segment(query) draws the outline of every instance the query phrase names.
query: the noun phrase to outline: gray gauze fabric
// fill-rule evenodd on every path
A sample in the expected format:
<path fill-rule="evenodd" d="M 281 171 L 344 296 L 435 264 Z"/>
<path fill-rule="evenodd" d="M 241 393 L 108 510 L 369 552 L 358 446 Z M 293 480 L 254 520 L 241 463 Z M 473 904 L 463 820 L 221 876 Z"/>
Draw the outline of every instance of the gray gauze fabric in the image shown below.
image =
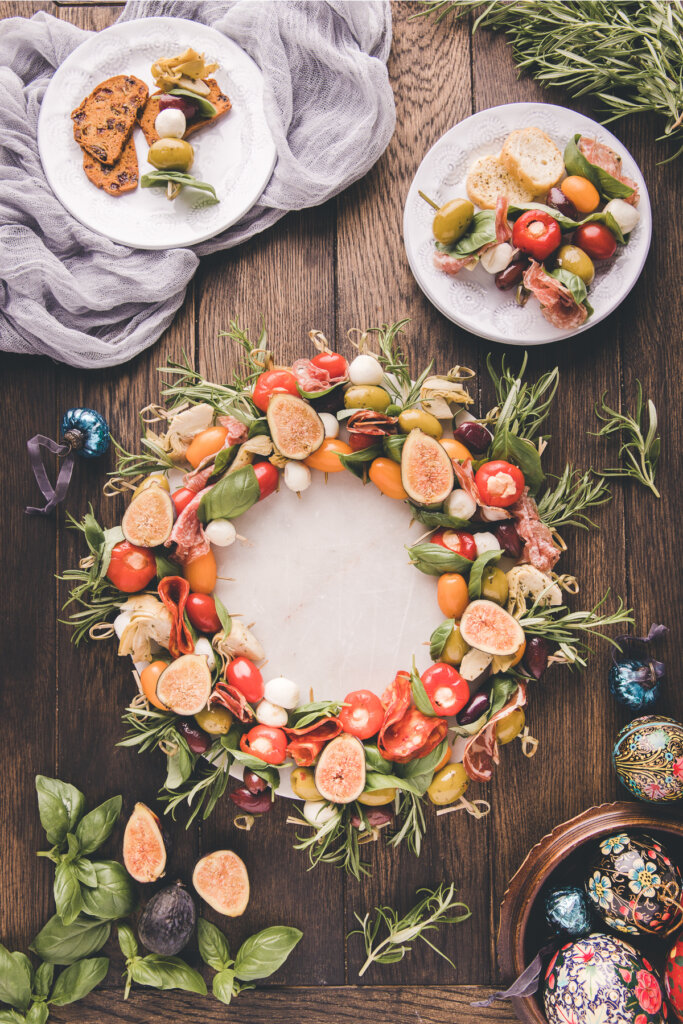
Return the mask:
<path fill-rule="evenodd" d="M 47 185 L 37 149 L 37 123 L 42 97 L 56 67 L 91 34 L 40 12 L 30 19 L 7 19 L 0 28 L 0 349 L 25 354 L 44 354 L 73 366 L 101 368 L 125 362 L 156 341 L 177 312 L 201 255 L 232 247 L 271 226 L 288 211 L 321 204 L 364 175 L 387 147 L 395 125 L 394 102 L 386 67 L 391 41 L 391 16 L 388 2 L 339 2 L 332 0 L 265 2 L 199 2 L 195 0 L 133 1 L 125 7 L 120 20 L 157 16 L 177 16 L 209 24 L 234 40 L 257 62 L 265 78 L 265 111 L 277 148 L 277 166 L 257 205 L 233 228 L 193 248 L 158 252 L 134 250 L 114 243 L 82 226 L 64 210 Z"/>

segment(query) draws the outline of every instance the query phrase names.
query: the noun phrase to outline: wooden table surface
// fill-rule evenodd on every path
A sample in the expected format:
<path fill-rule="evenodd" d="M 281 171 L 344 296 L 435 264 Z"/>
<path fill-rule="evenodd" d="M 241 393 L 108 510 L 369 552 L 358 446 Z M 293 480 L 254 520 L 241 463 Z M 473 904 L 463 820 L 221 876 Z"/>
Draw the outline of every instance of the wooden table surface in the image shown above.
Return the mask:
<path fill-rule="evenodd" d="M 408 346 L 419 367 L 434 357 L 441 372 L 457 362 L 476 367 L 482 407 L 494 404 L 484 362 L 490 348 L 498 359 L 504 351 L 451 325 L 428 304 L 410 274 L 401 237 L 402 209 L 408 186 L 426 150 L 452 125 L 475 111 L 513 100 L 569 101 L 517 78 L 504 41 L 481 32 L 471 42 L 468 27 L 409 20 L 413 5 L 394 5 L 394 39 L 389 65 L 397 106 L 397 129 L 389 148 L 367 177 L 322 207 L 293 214 L 241 248 L 203 260 L 176 321 L 151 350 L 117 370 L 81 372 L 38 358 L 2 358 L 3 609 L 2 824 L 0 831 L 0 938 L 11 948 L 24 948 L 52 911 L 52 865 L 33 855 L 43 845 L 34 792 L 35 774 L 56 775 L 83 788 L 92 803 L 121 792 L 128 812 L 136 799 L 152 804 L 163 777 L 162 764 L 114 746 L 121 734 L 120 713 L 131 692 L 130 666 L 116 657 L 114 643 L 93 643 L 76 651 L 57 617 L 66 592 L 54 577 L 83 554 L 78 536 L 64 528 L 64 510 L 54 519 L 26 518 L 21 510 L 37 497 L 25 450 L 26 438 L 38 431 L 56 437 L 62 411 L 78 404 L 100 409 L 127 447 L 138 439 L 137 410 L 156 397 L 157 366 L 185 351 L 207 377 L 221 381 L 232 367 L 229 346 L 217 333 L 236 314 L 254 330 L 262 312 L 283 362 L 301 352 L 310 328 L 319 328 L 347 354 L 346 330 L 410 316 Z M 248 834 L 232 828 L 232 804 L 225 799 L 202 827 L 173 827 L 176 869 L 187 876 L 199 854 L 227 844 L 247 859 L 254 894 L 246 914 L 227 928 L 232 943 L 276 921 L 301 927 L 305 938 L 272 983 L 243 995 L 227 1010 L 214 1000 L 138 989 L 123 1003 L 118 952 L 104 985 L 79 1005 L 54 1010 L 54 1020 L 76 1022 L 187 1020 L 249 1022 L 456 1022 L 513 1020 L 507 1004 L 476 1011 L 468 1004 L 500 984 L 495 947 L 499 904 L 507 883 L 533 844 L 562 820 L 620 793 L 609 761 L 613 738 L 628 716 L 608 697 L 606 677 L 609 653 L 602 647 L 582 676 L 557 668 L 531 689 L 528 721 L 541 746 L 534 760 L 526 760 L 518 743 L 507 748 L 490 787 L 472 786 L 470 795 L 487 797 L 493 812 L 479 822 L 462 814 L 431 818 L 422 858 L 373 846 L 369 853 L 374 875 L 360 884 L 325 866 L 308 873 L 306 856 L 293 851 L 285 799 Z M 562 385 L 552 420 L 548 467 L 605 465 L 615 457 L 586 432 L 596 428 L 592 404 L 605 388 L 613 402 L 632 404 L 637 376 L 658 405 L 663 438 L 660 502 L 634 483 L 616 483 L 612 505 L 598 512 L 600 532 L 572 531 L 563 565 L 580 575 L 582 606 L 588 607 L 610 587 L 634 607 L 639 629 L 664 620 L 674 631 L 666 647 L 669 679 L 661 710 L 683 718 L 679 637 L 681 631 L 679 510 L 681 462 L 680 339 L 680 208 L 674 207 L 674 185 L 681 163 L 658 166 L 657 125 L 642 117 L 615 126 L 643 170 L 654 204 L 654 242 L 643 275 L 617 313 L 575 340 L 530 351 L 532 373 L 560 365 Z M 373 968 L 358 982 L 362 943 L 346 937 L 354 916 L 381 901 L 407 909 L 418 886 L 435 884 L 454 879 L 473 916 L 440 936 L 455 970 L 424 946 L 398 965 Z M 79 462 L 66 508 L 79 517 L 91 501 L 98 518 L 111 526 L 120 520 L 121 505 L 100 495 L 106 466 Z M 86 29 L 103 29 L 115 20 L 121 9 L 110 5 L 59 5 L 41 1 L 0 3 L 3 18 L 43 10 Z"/>

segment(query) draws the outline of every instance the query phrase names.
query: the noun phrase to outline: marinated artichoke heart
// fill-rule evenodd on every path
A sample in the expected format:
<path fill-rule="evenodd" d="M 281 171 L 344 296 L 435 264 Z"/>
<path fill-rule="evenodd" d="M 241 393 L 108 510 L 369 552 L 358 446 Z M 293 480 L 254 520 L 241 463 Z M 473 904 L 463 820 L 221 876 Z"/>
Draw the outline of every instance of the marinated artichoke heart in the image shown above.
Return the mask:
<path fill-rule="evenodd" d="M 197 87 L 204 84 L 202 80 L 218 69 L 219 65 L 215 62 L 207 63 L 203 54 L 198 54 L 193 48 L 188 48 L 184 53 L 173 57 L 161 58 L 152 65 L 151 72 L 157 88 L 167 92 L 175 88 L 186 88 L 201 94 L 209 93 L 208 86 L 203 89 Z"/>
<path fill-rule="evenodd" d="M 506 606 L 507 611 L 516 617 L 524 614 L 529 604 L 537 603 L 542 606 L 558 606 L 562 604 L 562 593 L 560 587 L 554 582 L 552 578 L 535 567 L 527 564 L 523 564 L 514 567 L 507 573 L 508 587 L 508 600 Z"/>
<path fill-rule="evenodd" d="M 188 447 L 195 436 L 212 425 L 214 417 L 214 409 L 206 403 L 200 403 L 171 415 L 168 421 L 168 429 L 163 433 L 157 434 L 148 428 L 146 436 L 168 454 L 174 462 L 182 462 Z"/>
<path fill-rule="evenodd" d="M 450 419 L 453 415 L 453 406 L 468 406 L 472 404 L 473 400 L 463 382 L 472 379 L 475 375 L 473 371 L 466 367 L 455 366 L 445 375 L 433 375 L 426 378 L 420 389 L 420 400 L 423 409 L 433 415 L 438 419 Z"/>
<path fill-rule="evenodd" d="M 150 645 L 151 641 L 168 650 L 172 623 L 171 616 L 167 608 L 154 595 L 142 594 L 131 598 L 121 605 L 120 611 L 131 616 L 121 635 L 118 651 L 119 656 L 131 655 L 134 662 L 153 661 L 153 653 Z"/>

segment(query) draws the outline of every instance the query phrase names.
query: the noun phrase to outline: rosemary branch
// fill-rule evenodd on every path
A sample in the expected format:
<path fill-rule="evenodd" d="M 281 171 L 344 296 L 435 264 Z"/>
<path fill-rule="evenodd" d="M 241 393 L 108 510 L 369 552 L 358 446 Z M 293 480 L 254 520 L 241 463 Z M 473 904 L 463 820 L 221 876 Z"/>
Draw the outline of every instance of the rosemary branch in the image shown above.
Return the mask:
<path fill-rule="evenodd" d="M 565 606 L 541 606 L 537 601 L 519 620 L 525 634 L 543 637 L 564 655 L 569 665 L 586 666 L 586 656 L 591 649 L 581 635 L 603 639 L 619 649 L 618 642 L 604 632 L 605 628 L 616 625 L 634 625 L 632 609 L 626 607 L 622 599 L 618 597 L 618 605 L 614 612 L 600 615 L 600 610 L 609 596 L 609 591 L 590 610 L 571 611 Z"/>
<path fill-rule="evenodd" d="M 495 388 L 497 407 L 488 414 L 487 419 L 495 423 L 495 432 L 505 427 L 513 434 L 526 440 L 537 441 L 540 435 L 540 429 L 549 415 L 559 382 L 559 370 L 556 366 L 552 371 L 542 374 L 535 383 L 530 384 L 523 380 L 528 360 L 527 352 L 516 375 L 509 370 L 503 356 L 500 374 L 494 370 L 491 353 L 487 358 L 487 368 Z"/>
<path fill-rule="evenodd" d="M 554 478 L 558 481 L 555 487 L 546 491 L 538 501 L 538 512 L 541 520 L 548 528 L 557 530 L 567 526 L 574 526 L 584 529 L 599 528 L 586 513 L 588 509 L 598 507 L 610 502 L 612 498 L 611 490 L 599 474 L 596 478 L 591 468 L 583 473 L 574 470 L 572 464 L 567 464 L 561 476 Z"/>
<path fill-rule="evenodd" d="M 384 371 L 383 387 L 388 391 L 395 403 L 403 409 L 407 409 L 419 402 L 421 386 L 432 371 L 433 360 L 417 379 L 413 382 L 407 355 L 402 349 L 399 336 L 403 333 L 404 326 L 411 321 L 406 318 L 390 325 L 384 324 L 378 328 L 370 328 L 368 333 L 376 333 L 380 350 L 379 359 Z"/>
<path fill-rule="evenodd" d="M 634 414 L 622 413 L 608 406 L 605 401 L 605 393 L 601 396 L 600 404 L 596 403 L 596 415 L 603 425 L 594 436 L 603 437 L 616 433 L 620 433 L 621 443 L 618 455 L 624 465 L 599 470 L 602 477 L 630 477 L 637 480 L 658 498 L 660 494 L 655 485 L 655 473 L 661 449 L 661 441 L 657 432 L 658 424 L 656 407 L 651 399 L 647 401 L 648 425 L 646 433 L 643 418 L 644 407 L 641 383 L 638 379 L 636 406 Z"/>

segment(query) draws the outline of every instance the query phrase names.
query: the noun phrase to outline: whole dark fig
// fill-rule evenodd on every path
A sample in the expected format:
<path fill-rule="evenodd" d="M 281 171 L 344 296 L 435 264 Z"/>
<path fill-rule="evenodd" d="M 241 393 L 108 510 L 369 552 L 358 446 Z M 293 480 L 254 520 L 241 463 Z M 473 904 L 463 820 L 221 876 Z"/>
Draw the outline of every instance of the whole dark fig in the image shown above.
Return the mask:
<path fill-rule="evenodd" d="M 247 768 L 245 768 L 243 775 L 243 781 L 246 788 L 251 794 L 256 795 L 264 792 L 268 787 L 268 783 L 254 772 Z"/>
<path fill-rule="evenodd" d="M 521 556 L 524 543 L 515 526 L 510 522 L 505 522 L 495 526 L 494 531 L 495 535 L 499 542 L 504 553 L 510 557 L 517 559 Z"/>
<path fill-rule="evenodd" d="M 185 739 L 191 752 L 197 754 L 203 754 L 211 747 L 211 737 L 201 729 L 194 723 L 188 719 L 182 718 L 177 722 L 177 729 Z"/>
<path fill-rule="evenodd" d="M 260 814 L 268 812 L 271 808 L 272 802 L 270 790 L 266 788 L 262 793 L 255 794 L 251 792 L 245 787 L 240 787 L 229 793 L 230 799 L 241 809 L 249 813 L 256 814 Z"/>
<path fill-rule="evenodd" d="M 461 424 L 454 432 L 454 439 L 462 443 L 471 451 L 476 454 L 483 453 L 489 446 L 493 439 L 489 430 L 481 424 L 473 421 L 469 421 Z"/>
<path fill-rule="evenodd" d="M 187 945 L 193 933 L 196 920 L 196 908 L 193 900 L 180 881 L 156 893 L 148 902 L 140 918 L 138 926 L 138 935 L 143 944 L 150 952 L 166 956 L 175 955 Z"/>
<path fill-rule="evenodd" d="M 467 703 L 456 716 L 456 721 L 462 726 L 471 724 L 479 719 L 490 708 L 490 699 L 488 694 L 484 692 L 478 692 L 473 695 Z"/>
<path fill-rule="evenodd" d="M 544 638 L 533 636 L 527 642 L 524 657 L 524 664 L 532 676 L 536 679 L 540 679 L 547 667 L 550 651 L 548 643 Z"/>

